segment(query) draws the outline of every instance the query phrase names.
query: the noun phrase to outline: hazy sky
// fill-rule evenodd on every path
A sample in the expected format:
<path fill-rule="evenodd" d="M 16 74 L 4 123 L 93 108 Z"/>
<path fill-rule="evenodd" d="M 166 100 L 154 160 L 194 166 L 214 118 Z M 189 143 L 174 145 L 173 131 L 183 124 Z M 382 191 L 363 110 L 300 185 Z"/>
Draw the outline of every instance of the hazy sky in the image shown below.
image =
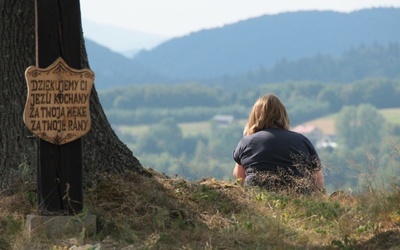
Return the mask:
<path fill-rule="evenodd" d="M 377 7 L 400 7 L 400 0 L 111 0 L 80 0 L 82 16 L 83 19 L 103 24 L 109 24 L 138 31 L 146 32 L 160 35 L 168 37 L 174 37 L 183 35 L 206 28 L 210 28 L 217 27 L 265 14 L 273 14 L 290 11 L 303 10 L 333 10 L 345 12 L 366 8 Z"/>

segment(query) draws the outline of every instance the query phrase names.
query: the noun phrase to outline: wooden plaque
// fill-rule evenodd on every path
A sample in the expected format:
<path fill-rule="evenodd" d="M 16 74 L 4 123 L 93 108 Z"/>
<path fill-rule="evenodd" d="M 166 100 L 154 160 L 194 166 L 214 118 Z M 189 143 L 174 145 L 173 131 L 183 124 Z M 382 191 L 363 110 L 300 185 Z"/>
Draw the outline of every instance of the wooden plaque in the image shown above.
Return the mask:
<path fill-rule="evenodd" d="M 23 116 L 25 125 L 34 134 L 40 138 L 54 144 L 60 145 L 70 142 L 83 136 L 90 130 L 91 124 L 89 105 L 90 95 L 94 80 L 94 73 L 88 69 L 77 70 L 69 67 L 60 56 L 57 60 L 48 67 L 43 69 L 35 66 L 28 67 L 25 74 L 28 90 L 27 99 Z"/>

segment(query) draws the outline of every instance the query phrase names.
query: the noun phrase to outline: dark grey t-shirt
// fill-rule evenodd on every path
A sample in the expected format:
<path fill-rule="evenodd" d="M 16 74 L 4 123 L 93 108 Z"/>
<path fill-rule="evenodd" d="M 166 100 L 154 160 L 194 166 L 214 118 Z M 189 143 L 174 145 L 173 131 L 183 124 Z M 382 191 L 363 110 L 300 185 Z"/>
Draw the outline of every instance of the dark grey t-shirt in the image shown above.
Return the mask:
<path fill-rule="evenodd" d="M 233 152 L 233 157 L 235 161 L 246 169 L 246 173 L 249 174 L 249 171 L 277 171 L 278 167 L 286 169 L 292 169 L 296 174 L 301 175 L 297 170 L 300 169 L 296 166 L 307 164 L 309 170 L 314 171 L 321 168 L 319 158 L 315 149 L 309 140 L 302 134 L 287 130 L 278 128 L 269 128 L 244 137 L 238 144 L 236 148 Z"/>

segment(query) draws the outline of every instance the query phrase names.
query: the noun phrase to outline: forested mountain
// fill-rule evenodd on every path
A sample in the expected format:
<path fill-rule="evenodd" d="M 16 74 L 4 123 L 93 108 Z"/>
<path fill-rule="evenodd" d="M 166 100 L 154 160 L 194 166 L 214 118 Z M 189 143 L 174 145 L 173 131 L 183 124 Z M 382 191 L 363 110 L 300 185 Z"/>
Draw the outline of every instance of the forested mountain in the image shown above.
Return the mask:
<path fill-rule="evenodd" d="M 137 62 L 110 50 L 86 38 L 85 42 L 91 68 L 95 73 L 95 80 L 96 88 L 99 89 L 111 88 L 117 86 L 126 86 L 135 83 L 158 82 L 166 81 L 167 78 L 162 76 L 155 71 L 150 70 L 146 67 Z"/>
<path fill-rule="evenodd" d="M 376 44 L 369 47 L 362 46 L 356 49 L 354 48 L 344 52 L 341 56 L 335 57 L 328 55 L 318 55 L 293 61 L 281 60 L 273 68 L 261 67 L 245 74 L 226 76 L 213 79 L 208 81 L 209 84 L 244 86 L 253 86 L 268 83 L 272 83 L 288 81 L 320 81 L 343 84 L 362 79 L 373 77 L 384 77 L 393 79 L 400 78 L 400 44 L 396 43 L 383 46 Z"/>
<path fill-rule="evenodd" d="M 292 79 L 291 80 L 351 81 L 372 76 L 392 77 L 399 69 L 398 56 L 390 63 L 386 56 L 387 53 L 398 53 L 400 40 L 400 9 L 390 8 L 377 8 L 352 12 L 347 14 L 327 11 L 307 11 L 268 15 L 246 20 L 219 28 L 204 30 L 170 40 L 149 51 L 143 51 L 132 59 L 125 58 L 90 41 L 86 41 L 91 68 L 96 72 L 96 88 L 101 89 L 147 83 L 172 83 L 190 81 L 195 81 L 207 84 L 223 81 L 221 77 L 229 80 L 224 83 L 232 83 L 230 76 L 248 83 L 254 78 L 269 82 Z M 373 57 L 373 65 L 365 59 L 366 55 Z M 393 64 L 389 68 L 381 66 L 384 64 Z"/>
<path fill-rule="evenodd" d="M 135 60 L 169 76 L 184 78 L 207 78 L 223 75 L 243 73 L 261 66 L 271 67 L 277 62 L 283 59 L 294 60 L 319 54 L 328 54 L 336 56 L 353 47 L 358 47 L 363 44 L 368 47 L 374 43 L 387 44 L 391 42 L 400 41 L 400 9 L 368 9 L 347 14 L 338 12 L 322 11 L 305 11 L 262 16 L 214 29 L 200 31 L 183 37 L 173 39 L 162 44 L 149 52 L 141 52 L 136 56 Z"/>
<path fill-rule="evenodd" d="M 123 54 L 127 57 L 131 57 L 142 49 L 150 49 L 155 47 L 160 44 L 167 39 L 166 37 L 147 32 L 144 32 L 118 26 L 111 24 L 101 23 L 93 21 L 86 19 L 82 19 L 82 27 L 84 32 L 84 36 L 89 39 L 95 41 L 101 45 L 105 46 L 113 51 Z"/>

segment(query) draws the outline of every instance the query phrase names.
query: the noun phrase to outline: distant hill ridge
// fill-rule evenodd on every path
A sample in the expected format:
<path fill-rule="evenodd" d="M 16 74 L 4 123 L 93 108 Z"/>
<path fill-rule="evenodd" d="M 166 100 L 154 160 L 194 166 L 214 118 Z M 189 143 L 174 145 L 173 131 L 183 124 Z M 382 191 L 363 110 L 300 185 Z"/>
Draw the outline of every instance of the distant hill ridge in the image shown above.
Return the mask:
<path fill-rule="evenodd" d="M 386 45 L 393 43 L 400 43 L 400 8 L 375 8 L 348 13 L 343 13 L 328 11 L 307 11 L 284 13 L 276 15 L 266 15 L 217 28 L 199 31 L 182 37 L 175 38 L 163 43 L 152 50 L 139 52 L 132 60 L 121 58 L 115 60 L 110 56 L 104 56 L 104 60 L 92 60 L 94 43 L 88 43 L 88 54 L 93 70 L 98 71 L 96 84 L 101 88 L 108 88 L 112 85 L 126 85 L 142 83 L 155 83 L 185 81 L 201 79 L 209 79 L 224 76 L 244 74 L 261 67 L 271 67 L 284 59 L 290 61 L 317 55 L 330 55 L 335 57 L 341 55 L 344 51 L 361 46 L 372 46 L 373 44 Z M 101 71 L 96 68 L 108 71 L 109 78 L 105 77 Z M 119 79 L 118 74 L 122 74 L 123 78 Z M 114 69 L 120 73 L 114 74 Z"/>

